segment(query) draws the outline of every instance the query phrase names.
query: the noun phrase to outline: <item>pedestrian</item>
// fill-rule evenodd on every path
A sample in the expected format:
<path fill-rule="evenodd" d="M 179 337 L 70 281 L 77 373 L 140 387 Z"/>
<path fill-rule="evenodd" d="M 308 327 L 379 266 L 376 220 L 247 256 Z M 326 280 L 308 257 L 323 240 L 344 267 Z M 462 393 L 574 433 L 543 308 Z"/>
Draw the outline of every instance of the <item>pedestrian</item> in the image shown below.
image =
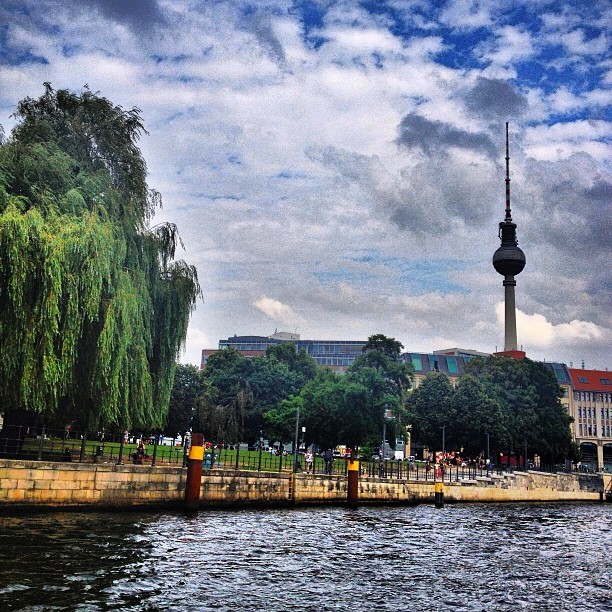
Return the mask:
<path fill-rule="evenodd" d="M 313 454 L 311 448 L 308 448 L 305 455 L 306 469 L 306 473 L 309 474 L 311 473 L 314 459 Z"/>
<path fill-rule="evenodd" d="M 329 475 L 333 474 L 332 473 L 333 461 L 333 454 L 332 450 L 328 448 L 324 453 L 323 458 L 324 458 L 325 466 L 325 473 Z"/>

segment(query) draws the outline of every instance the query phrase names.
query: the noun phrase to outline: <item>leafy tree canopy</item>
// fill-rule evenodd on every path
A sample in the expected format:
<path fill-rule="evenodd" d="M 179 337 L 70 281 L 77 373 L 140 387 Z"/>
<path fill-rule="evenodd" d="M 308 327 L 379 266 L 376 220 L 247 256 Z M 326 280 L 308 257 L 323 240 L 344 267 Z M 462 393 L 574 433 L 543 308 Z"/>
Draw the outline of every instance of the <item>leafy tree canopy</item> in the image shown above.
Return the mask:
<path fill-rule="evenodd" d="M 284 361 L 279 361 L 276 356 L 266 357 L 245 358 L 240 352 L 230 347 L 217 352 L 208 358 L 203 375 L 205 380 L 211 381 L 210 393 L 204 398 L 202 427 L 207 427 L 205 420 L 210 414 L 213 406 L 220 407 L 228 417 L 233 414 L 230 420 L 238 424 L 237 429 L 232 431 L 232 435 L 252 441 L 258 438 L 260 430 L 265 429 L 264 413 L 278 407 L 281 402 L 290 396 L 299 394 L 305 379 L 302 374 L 291 370 Z M 230 441 L 235 442 L 240 440 L 236 439 Z"/>
<path fill-rule="evenodd" d="M 139 109 L 126 110 L 86 88 L 80 95 L 45 84 L 45 93 L 38 99 L 25 98 L 17 108 L 18 125 L 0 147 L 0 405 L 9 410 L 23 409 L 57 422 L 71 420 L 76 414 L 92 428 L 115 423 L 121 427 L 162 426 L 166 416 L 178 351 L 185 339 L 189 315 L 200 292 L 195 268 L 173 258 L 179 239 L 175 225 L 148 226 L 156 206 L 162 202 L 159 194 L 146 186 L 146 164 L 136 144 L 144 130 Z"/>
<path fill-rule="evenodd" d="M 447 375 L 443 373 L 430 372 L 417 388 L 410 393 L 407 404 L 408 414 L 407 418 L 412 424 L 412 434 L 415 439 L 420 441 L 432 450 L 442 450 L 442 427 L 446 427 L 447 440 L 456 422 L 456 410 L 452 403 L 453 393 L 453 387 Z M 446 448 L 452 448 L 448 443 Z"/>
<path fill-rule="evenodd" d="M 197 425 L 199 398 L 204 394 L 206 387 L 201 371 L 194 365 L 177 364 L 171 393 L 167 418 L 164 431 L 172 436 L 188 431 Z"/>
<path fill-rule="evenodd" d="M 530 455 L 537 452 L 546 461 L 555 461 L 573 455 L 569 427 L 571 419 L 560 401 L 562 391 L 554 375 L 542 364 L 526 359 L 520 361 L 504 356 L 493 356 L 487 359 L 476 358 L 469 361 L 454 389 L 445 374 L 431 373 L 408 397 L 408 417 L 413 424 L 413 436 L 431 449 L 441 450 L 441 427 L 445 426 L 447 450 L 463 450 L 467 455 L 476 455 L 484 450 L 488 433 L 492 450 L 522 454 L 526 444 Z"/>
<path fill-rule="evenodd" d="M 297 350 L 295 343 L 291 342 L 286 342 L 269 346 L 266 350 L 266 357 L 273 358 L 281 362 L 285 363 L 290 371 L 299 374 L 303 380 L 302 384 L 316 376 L 317 370 L 317 364 L 314 358 L 310 357 L 304 348 Z"/>

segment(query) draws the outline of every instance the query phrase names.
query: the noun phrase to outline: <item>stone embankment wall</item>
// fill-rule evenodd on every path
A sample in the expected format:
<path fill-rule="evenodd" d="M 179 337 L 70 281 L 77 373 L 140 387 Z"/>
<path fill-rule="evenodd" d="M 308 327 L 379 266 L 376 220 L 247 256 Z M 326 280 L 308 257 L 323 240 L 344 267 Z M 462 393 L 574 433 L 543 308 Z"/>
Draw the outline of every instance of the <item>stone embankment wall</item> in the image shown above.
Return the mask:
<path fill-rule="evenodd" d="M 9 460 L 0 460 L 0 507 L 20 505 L 37 506 L 92 506 L 107 507 L 155 504 L 163 505 L 183 502 L 186 470 L 176 467 L 153 468 L 129 465 L 69 463 Z"/>
<path fill-rule="evenodd" d="M 182 504 L 187 470 L 179 467 L 94 464 L 0 460 L 0 508 L 27 506 L 74 506 L 126 508 L 132 506 L 167 506 Z M 204 471 L 202 478 L 201 506 L 278 505 L 282 504 L 345 503 L 347 495 L 347 480 L 345 476 L 335 476 L 277 473 L 238 472 L 231 470 L 214 469 Z M 600 492 L 610 484 L 611 475 L 551 474 L 530 471 L 452 483 L 444 485 L 445 499 L 450 502 L 587 501 L 599 501 Z M 431 503 L 434 497 L 434 482 L 362 477 L 359 484 L 359 503 Z"/>

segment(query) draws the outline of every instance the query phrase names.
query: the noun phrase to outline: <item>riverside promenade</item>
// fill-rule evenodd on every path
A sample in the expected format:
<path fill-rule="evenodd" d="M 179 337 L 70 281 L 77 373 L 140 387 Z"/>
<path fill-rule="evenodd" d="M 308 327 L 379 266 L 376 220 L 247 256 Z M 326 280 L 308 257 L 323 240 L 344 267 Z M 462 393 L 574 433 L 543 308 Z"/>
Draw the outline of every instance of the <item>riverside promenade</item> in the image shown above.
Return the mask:
<path fill-rule="evenodd" d="M 72 463 L 0 459 L 0 510 L 71 508 L 112 509 L 181 507 L 184 500 L 187 470 L 181 467 L 161 466 Z M 347 502 L 347 477 L 342 474 L 333 475 L 293 473 L 289 471 L 267 472 L 214 468 L 205 470 L 201 476 L 200 507 L 237 507 L 269 505 L 342 504 Z M 553 502 L 566 501 L 599 502 L 612 478 L 609 474 L 550 473 L 529 470 L 478 476 L 472 472 L 444 484 L 445 502 Z M 417 504 L 434 502 L 436 482 L 413 477 L 392 478 L 362 474 L 359 479 L 359 504 Z"/>

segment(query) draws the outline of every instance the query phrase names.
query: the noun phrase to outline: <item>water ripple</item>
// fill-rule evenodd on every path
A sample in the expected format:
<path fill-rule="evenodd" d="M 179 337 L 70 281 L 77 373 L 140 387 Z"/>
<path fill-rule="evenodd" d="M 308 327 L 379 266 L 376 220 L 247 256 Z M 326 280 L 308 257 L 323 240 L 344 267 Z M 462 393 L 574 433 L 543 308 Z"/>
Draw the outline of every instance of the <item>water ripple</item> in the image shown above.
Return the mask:
<path fill-rule="evenodd" d="M 340 610 L 452 610 L 481 611 L 530 610 L 612 610 L 610 591 L 610 506 L 597 505 L 511 505 L 454 505 L 438 511 L 432 507 L 364 507 L 354 511 L 339 507 L 231 511 L 205 510 L 193 518 L 177 514 L 86 514 L 72 513 L 0 518 L 0 610 L 203 610 L 329 611 Z"/>

